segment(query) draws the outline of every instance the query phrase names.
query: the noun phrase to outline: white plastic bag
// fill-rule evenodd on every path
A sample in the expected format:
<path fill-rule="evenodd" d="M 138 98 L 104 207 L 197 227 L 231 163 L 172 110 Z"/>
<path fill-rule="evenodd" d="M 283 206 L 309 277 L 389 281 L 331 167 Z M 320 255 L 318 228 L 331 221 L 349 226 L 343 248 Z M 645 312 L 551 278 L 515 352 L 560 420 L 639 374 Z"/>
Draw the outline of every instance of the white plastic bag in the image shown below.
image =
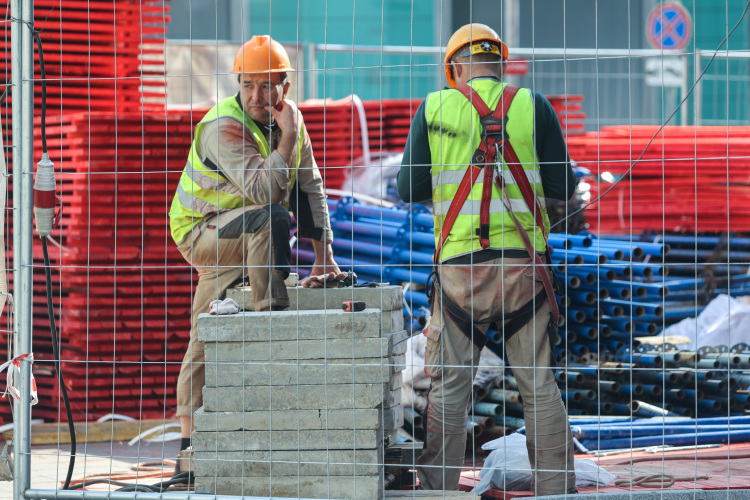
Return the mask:
<path fill-rule="evenodd" d="M 532 472 L 526 445 L 526 435 L 515 433 L 486 443 L 482 446 L 482 450 L 492 450 L 479 474 L 480 480 L 472 491 L 477 494 L 481 494 L 493 488 L 497 488 L 508 491 L 531 490 L 532 478 Z M 614 480 L 615 476 L 598 466 L 590 459 L 575 459 L 576 487 L 599 484 L 601 486 L 609 485 Z"/>

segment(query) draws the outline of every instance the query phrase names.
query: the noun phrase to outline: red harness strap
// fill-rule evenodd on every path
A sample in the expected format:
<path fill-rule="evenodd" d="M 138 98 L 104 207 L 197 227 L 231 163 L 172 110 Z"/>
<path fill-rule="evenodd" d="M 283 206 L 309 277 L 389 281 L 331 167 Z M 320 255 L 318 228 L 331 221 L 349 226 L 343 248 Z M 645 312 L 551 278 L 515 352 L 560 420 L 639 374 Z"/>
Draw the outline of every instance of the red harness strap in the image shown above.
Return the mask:
<path fill-rule="evenodd" d="M 481 141 L 471 160 L 471 165 L 467 170 L 452 201 L 443 223 L 440 237 L 437 242 L 434 263 L 438 263 L 443 244 L 448 237 L 457 217 L 466 201 L 482 169 L 484 169 L 483 186 L 480 208 L 480 221 L 479 236 L 482 249 L 490 248 L 489 229 L 490 218 L 489 213 L 495 157 L 495 145 L 498 141 L 495 136 L 499 134 L 504 134 L 504 122 L 508 109 L 519 88 L 506 85 L 501 100 L 502 106 L 498 106 L 493 112 L 474 89 L 467 85 L 463 85 L 456 88 L 470 101 L 480 116 L 483 128 Z"/>
<path fill-rule="evenodd" d="M 493 113 L 479 95 L 468 84 L 456 87 L 470 102 L 479 114 L 483 126 L 482 139 L 472 158 L 472 165 L 467 169 L 443 223 L 440 238 L 437 243 L 434 261 L 437 265 L 443 244 L 448 237 L 461 208 L 465 203 L 481 169 L 484 168 L 483 188 L 480 209 L 480 242 L 483 249 L 489 248 L 489 211 L 491 200 L 492 177 L 495 160 L 495 145 L 498 141 L 494 135 L 502 134 L 501 145 L 503 158 L 516 182 L 528 207 L 534 214 L 536 224 L 542 232 L 543 238 L 547 241 L 542 213 L 525 172 L 505 132 L 505 123 L 508 110 L 519 88 L 506 85 L 501 96 L 501 103 Z M 514 214 L 502 179 L 498 177 L 494 180 L 503 193 L 509 213 L 534 264 L 544 268 L 544 264 L 536 252 L 527 234 Z M 550 305 L 553 318 L 556 324 L 559 319 L 559 308 L 555 298 L 554 291 L 549 274 L 545 269 L 541 273 L 543 283 Z M 547 262 L 551 262 L 547 247 Z M 492 114 L 491 120 L 486 119 Z"/>

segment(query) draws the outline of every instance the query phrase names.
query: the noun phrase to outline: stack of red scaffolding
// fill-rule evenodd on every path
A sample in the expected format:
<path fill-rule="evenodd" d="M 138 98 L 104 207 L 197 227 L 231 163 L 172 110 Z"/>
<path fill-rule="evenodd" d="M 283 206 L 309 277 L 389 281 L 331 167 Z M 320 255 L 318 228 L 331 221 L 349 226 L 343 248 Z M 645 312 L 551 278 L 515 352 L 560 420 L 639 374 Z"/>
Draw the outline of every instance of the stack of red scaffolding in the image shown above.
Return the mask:
<path fill-rule="evenodd" d="M 666 232 L 744 232 L 750 230 L 750 179 L 747 174 L 750 168 L 750 127 L 733 127 L 711 126 L 687 127 L 670 126 L 665 128 L 653 141 L 629 175 L 600 201 L 587 210 L 587 218 L 592 230 L 604 233 L 640 233 L 644 231 Z M 593 199 L 612 185 L 608 180 L 622 176 L 644 151 L 649 141 L 659 129 L 655 126 L 614 126 L 604 128 L 598 133 L 591 133 L 568 139 L 569 155 L 581 165 L 601 176 L 591 181 Z"/>
<path fill-rule="evenodd" d="M 71 114 L 85 111 L 115 113 L 138 113 L 137 131 L 141 129 L 140 113 L 160 111 L 164 124 L 164 48 L 168 7 L 162 0 L 34 0 L 34 21 L 43 42 L 47 87 L 47 121 L 51 126 L 48 130 L 48 148 L 57 170 L 64 172 L 60 189 L 65 206 L 64 231 L 53 234 L 68 248 L 80 251 L 88 242 L 68 240 L 68 230 L 75 227 L 87 192 L 99 198 L 92 208 L 113 226 L 113 199 L 104 202 L 107 184 L 105 176 L 87 175 L 103 171 L 114 172 L 117 164 L 122 171 L 141 171 L 141 159 L 129 158 L 126 166 L 112 150 L 123 148 L 116 139 L 125 130 L 99 129 L 93 119 L 90 136 L 82 137 L 80 128 L 69 120 Z M 139 418 L 138 397 L 127 398 L 113 406 L 111 393 L 108 406 L 87 402 L 103 396 L 98 390 L 107 384 L 119 391 L 126 385 L 131 392 L 145 380 L 147 386 L 159 379 L 102 377 L 116 366 L 106 355 L 100 355 L 98 349 L 113 342 L 119 332 L 115 324 L 108 335 L 100 327 L 95 333 L 85 326 L 89 318 L 106 317 L 109 313 L 100 301 L 105 300 L 110 280 L 93 267 L 89 270 L 81 262 L 63 258 L 60 251 L 50 245 L 53 266 L 70 263 L 63 277 L 53 269 L 54 301 L 56 312 L 63 315 L 59 324 L 63 357 L 66 382 L 77 403 L 75 419 L 92 419 L 115 409 Z M 54 421 L 64 415 L 52 370 L 49 326 L 40 246 L 36 238 L 34 250 L 34 352 L 36 360 L 33 368 L 39 388 L 40 400 L 34 414 Z M 4 51 L 0 59 L 5 81 L 11 81 L 10 21 L 0 25 L 0 42 Z M 91 227 L 91 266 L 104 257 L 94 244 L 105 239 L 103 227 Z M 1 109 L 6 146 L 10 144 L 11 124 L 10 106 Z M 81 280 L 89 279 L 89 301 L 80 301 Z M 38 124 L 36 125 L 35 162 L 40 158 L 41 147 Z M 10 405 L 1 404 L 0 419 L 10 421 Z M 41 106 L 41 84 L 34 88 L 36 110 Z M 82 155 L 90 155 L 99 163 L 88 170 Z M 38 53 L 35 49 L 35 79 L 41 78 Z M 73 353 L 83 348 L 90 352 L 89 359 Z M 8 0 L 0 0 L 0 9 L 9 12 Z M 8 211 L 8 228 L 12 223 L 12 211 Z M 7 325 L 7 309 L 3 314 L 3 327 Z M 121 341 L 114 349 L 125 352 Z M 2 341 L 4 357 L 8 342 Z M 164 161 L 158 170 L 167 171 Z M 128 272 L 118 272 L 121 279 Z M 12 92 L 5 104 L 13 100 Z M 109 241 L 110 253 L 115 245 Z M 12 241 L 9 233 L 5 242 Z M 163 225 L 158 232 L 164 234 Z"/>
<path fill-rule="evenodd" d="M 298 106 L 302 112 L 318 165 L 321 170 L 327 188 L 340 189 L 352 166 L 364 165 L 363 157 L 364 153 L 363 135 L 358 109 L 350 99 L 330 102 L 309 104 L 302 103 Z M 406 99 L 391 99 L 380 101 L 369 101 L 363 102 L 369 150 L 372 155 L 382 152 L 401 152 L 405 146 L 411 120 L 421 101 Z"/>

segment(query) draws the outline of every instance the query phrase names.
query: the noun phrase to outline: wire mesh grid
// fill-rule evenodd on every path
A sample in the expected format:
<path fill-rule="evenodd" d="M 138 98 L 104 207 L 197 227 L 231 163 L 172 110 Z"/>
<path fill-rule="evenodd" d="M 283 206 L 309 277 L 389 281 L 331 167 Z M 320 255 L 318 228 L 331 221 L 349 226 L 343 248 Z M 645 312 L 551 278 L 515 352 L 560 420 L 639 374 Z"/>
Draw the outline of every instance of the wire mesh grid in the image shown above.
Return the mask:
<path fill-rule="evenodd" d="M 606 2 L 503 1 L 486 21 L 510 46 L 506 65 L 484 57 L 503 46 L 474 24 L 463 43 L 452 44 L 451 34 L 486 10 L 489 2 L 309 1 L 1 0 L 6 96 L 0 111 L 8 172 L 5 265 L 11 285 L 1 344 L 21 400 L 0 407 L 6 441 L 14 437 L 15 482 L 0 484 L 7 498 L 109 498 L 112 493 L 310 498 L 464 498 L 457 490 L 492 497 L 684 491 L 723 494 L 750 486 L 744 459 L 749 427 L 750 345 L 746 332 L 750 210 L 747 181 L 748 56 L 745 1 L 635 2 L 614 6 Z M 50 237 L 48 266 L 33 225 L 32 206 L 41 207 L 39 180 L 42 141 L 54 163 L 60 218 Z M 497 136 L 473 109 L 480 100 L 502 109 L 508 86 L 520 87 Z M 449 77 L 475 88 L 467 100 L 446 87 L 445 54 L 470 42 L 493 42 L 453 59 Z M 473 163 L 477 169 L 464 203 L 457 193 Z M 648 45 L 655 36 L 661 44 L 683 38 L 680 50 Z M 57 338 L 50 337 L 49 299 L 57 320 Z M 356 272 L 359 287 L 339 277 L 320 275 Z M 76 430 L 72 448 L 65 399 Z M 232 69 L 260 63 L 264 73 Z M 264 47 L 263 58 L 251 59 L 255 44 Z M 543 277 L 556 281 L 554 301 Z M 593 26 L 577 21 L 594 12 Z"/>

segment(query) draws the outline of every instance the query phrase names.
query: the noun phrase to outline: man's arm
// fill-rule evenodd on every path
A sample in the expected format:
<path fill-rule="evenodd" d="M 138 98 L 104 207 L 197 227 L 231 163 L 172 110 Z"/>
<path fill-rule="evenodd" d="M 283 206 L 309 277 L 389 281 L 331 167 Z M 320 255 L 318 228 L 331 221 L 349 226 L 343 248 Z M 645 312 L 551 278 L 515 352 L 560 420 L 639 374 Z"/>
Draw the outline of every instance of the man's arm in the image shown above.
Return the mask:
<path fill-rule="evenodd" d="M 431 152 L 430 153 L 425 111 L 426 98 L 420 105 L 412 122 L 404 152 L 400 169 L 397 180 L 398 195 L 407 203 L 420 202 L 431 199 L 432 195 Z"/>
<path fill-rule="evenodd" d="M 344 279 L 345 275 L 340 270 L 334 259 L 331 243 L 333 239 L 323 180 L 314 158 L 310 137 L 305 128 L 301 152 L 301 158 L 296 182 L 290 196 L 290 207 L 294 213 L 297 221 L 298 236 L 311 239 L 315 255 L 315 260 L 311 272 L 311 276 L 327 275 L 326 280 L 335 280 Z M 299 127 L 304 127 L 301 116 Z M 306 286 L 313 286 L 311 282 Z"/>
<path fill-rule="evenodd" d="M 205 125 L 199 139 L 199 153 L 203 162 L 210 163 L 237 188 L 237 195 L 242 196 L 259 205 L 282 202 L 290 183 L 290 173 L 286 161 L 278 151 L 273 151 L 265 160 L 261 155 L 257 144 L 252 136 L 242 124 L 233 118 L 223 117 L 218 120 Z"/>
<path fill-rule="evenodd" d="M 541 93 L 533 92 L 532 96 L 534 100 L 535 118 L 534 128 L 535 146 L 540 165 L 540 170 L 544 192 L 546 197 L 565 201 L 570 199 L 575 192 L 576 180 L 567 151 L 563 133 L 558 117 L 549 101 Z"/>

